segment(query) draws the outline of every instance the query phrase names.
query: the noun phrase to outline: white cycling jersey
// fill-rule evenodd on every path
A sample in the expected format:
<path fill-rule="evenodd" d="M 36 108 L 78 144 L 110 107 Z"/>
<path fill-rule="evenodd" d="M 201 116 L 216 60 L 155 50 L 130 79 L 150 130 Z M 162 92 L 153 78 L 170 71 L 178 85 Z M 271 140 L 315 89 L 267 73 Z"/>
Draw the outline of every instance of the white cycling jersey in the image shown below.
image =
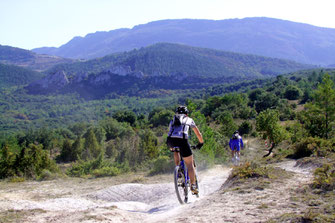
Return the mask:
<path fill-rule="evenodd" d="M 196 126 L 196 125 L 193 119 L 183 114 L 178 114 L 176 115 L 175 115 L 173 120 L 170 121 L 169 127 L 169 131 L 168 136 L 174 138 L 181 138 L 188 139 L 188 133 L 190 128 L 195 128 Z M 175 120 L 177 117 L 182 125 L 178 125 L 172 123 L 176 123 Z"/>

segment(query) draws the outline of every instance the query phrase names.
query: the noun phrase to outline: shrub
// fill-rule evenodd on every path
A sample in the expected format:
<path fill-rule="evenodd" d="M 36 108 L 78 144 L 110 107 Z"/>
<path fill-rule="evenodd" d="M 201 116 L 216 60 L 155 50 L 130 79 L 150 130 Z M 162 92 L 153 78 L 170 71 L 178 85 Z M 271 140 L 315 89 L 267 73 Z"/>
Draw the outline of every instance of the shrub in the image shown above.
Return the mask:
<path fill-rule="evenodd" d="M 326 191 L 333 191 L 335 188 L 335 168 L 334 164 L 324 164 L 323 167 L 319 168 L 316 169 L 314 173 L 314 180 L 312 185 L 314 188 L 318 188 L 323 190 Z"/>
<path fill-rule="evenodd" d="M 324 157 L 332 151 L 333 151 L 334 144 L 333 140 L 327 140 L 319 138 L 307 137 L 298 142 L 293 145 L 294 155 L 293 153 L 293 158 L 300 159 L 298 158 L 308 157 L 312 155 L 314 155 L 320 157 Z"/>
<path fill-rule="evenodd" d="M 91 173 L 96 177 L 101 177 L 112 176 L 116 176 L 120 174 L 122 172 L 116 167 L 102 167 L 104 168 L 96 169 Z"/>
<path fill-rule="evenodd" d="M 37 178 L 37 180 L 42 180 L 40 181 L 45 180 L 52 180 L 56 178 L 56 174 L 53 173 L 48 170 L 44 169 L 44 171 L 43 169 L 41 173 Z"/>
<path fill-rule="evenodd" d="M 169 158 L 171 157 L 165 156 L 161 156 L 159 157 L 153 161 L 153 168 L 150 173 L 153 174 L 165 173 L 172 172 L 174 168 L 174 163 L 172 159 Z"/>
<path fill-rule="evenodd" d="M 81 177 L 85 176 L 92 175 L 96 177 L 115 176 L 121 174 L 121 172 L 125 172 L 129 171 L 129 164 L 126 162 L 121 165 L 116 166 L 114 165 L 109 161 L 104 159 L 102 154 L 100 154 L 98 158 L 92 160 L 86 161 L 80 160 L 73 164 L 72 167 L 67 170 L 66 174 L 73 177 Z"/>
<path fill-rule="evenodd" d="M 269 176 L 268 169 L 264 168 L 266 167 L 262 167 L 258 164 L 253 162 L 245 162 L 245 163 L 241 165 L 234 168 L 231 174 L 230 178 L 234 178 L 236 177 L 240 179 L 255 178 L 263 177 L 268 178 Z"/>
<path fill-rule="evenodd" d="M 290 85 L 286 87 L 284 94 L 285 98 L 289 100 L 295 100 L 299 99 L 299 98 L 301 95 L 302 94 L 300 89 L 299 88 L 295 86 Z"/>
<path fill-rule="evenodd" d="M 249 121 L 245 121 L 239 126 L 238 130 L 240 134 L 240 135 L 249 134 L 252 130 L 252 125 Z"/>
<path fill-rule="evenodd" d="M 30 144 L 29 147 L 22 148 L 19 154 L 14 154 L 11 148 L 5 145 L 2 150 L 0 161 L 0 178 L 5 178 L 15 176 L 20 176 L 30 178 L 34 178 L 38 176 L 45 170 L 52 172 L 58 172 L 58 168 L 54 160 L 51 160 L 47 151 L 43 150 L 41 145 Z"/>
<path fill-rule="evenodd" d="M 10 178 L 9 177 L 9 182 L 14 183 L 20 183 L 25 181 L 25 178 L 23 177 L 19 177 L 15 176 Z"/>

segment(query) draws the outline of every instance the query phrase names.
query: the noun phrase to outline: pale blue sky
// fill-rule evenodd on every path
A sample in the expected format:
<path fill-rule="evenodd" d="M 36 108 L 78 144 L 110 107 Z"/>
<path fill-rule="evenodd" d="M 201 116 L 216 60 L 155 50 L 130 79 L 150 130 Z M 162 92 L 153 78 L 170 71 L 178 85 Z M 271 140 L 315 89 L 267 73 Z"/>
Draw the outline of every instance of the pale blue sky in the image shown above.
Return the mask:
<path fill-rule="evenodd" d="M 58 47 L 67 42 L 76 36 L 81 36 L 98 31 L 107 31 L 120 28 L 131 28 L 136 25 L 164 19 L 180 19 L 184 18 L 201 19 L 212 19 L 217 20 L 233 18 L 258 17 L 262 16 L 282 19 L 310 24 L 323 27 L 335 28 L 335 0 L 0 0 L 0 44 L 29 49 L 46 46 L 53 46 Z"/>

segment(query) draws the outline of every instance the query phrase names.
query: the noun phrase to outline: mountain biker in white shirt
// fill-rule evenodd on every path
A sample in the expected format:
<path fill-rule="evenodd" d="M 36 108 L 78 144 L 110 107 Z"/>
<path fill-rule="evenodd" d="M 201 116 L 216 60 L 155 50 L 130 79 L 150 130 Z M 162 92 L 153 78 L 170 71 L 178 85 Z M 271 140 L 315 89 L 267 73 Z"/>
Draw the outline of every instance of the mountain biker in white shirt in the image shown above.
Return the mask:
<path fill-rule="evenodd" d="M 190 145 L 188 141 L 188 132 L 191 127 L 197 137 L 199 142 L 196 148 L 200 149 L 203 145 L 204 141 L 202 135 L 196 125 L 193 119 L 187 116 L 189 112 L 186 106 L 180 106 L 176 109 L 176 113 L 173 119 L 170 123 L 169 128 L 168 138 L 167 139 L 167 143 L 171 150 L 176 147 L 180 148 L 180 152 L 174 152 L 174 160 L 176 165 L 179 165 L 180 161 L 180 155 L 182 156 L 186 164 L 190 178 L 191 184 L 191 190 L 193 194 L 198 194 L 198 190 L 195 183 L 195 171 L 193 163 L 194 163 L 193 158 L 192 151 Z"/>

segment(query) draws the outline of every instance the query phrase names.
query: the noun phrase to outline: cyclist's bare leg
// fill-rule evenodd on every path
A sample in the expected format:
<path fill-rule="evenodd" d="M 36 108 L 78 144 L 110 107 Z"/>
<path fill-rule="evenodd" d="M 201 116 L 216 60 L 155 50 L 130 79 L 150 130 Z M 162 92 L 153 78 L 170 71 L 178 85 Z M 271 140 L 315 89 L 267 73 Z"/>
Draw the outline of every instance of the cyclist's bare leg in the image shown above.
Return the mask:
<path fill-rule="evenodd" d="M 174 152 L 174 161 L 176 166 L 178 166 L 180 163 L 180 153 L 178 152 Z"/>
<path fill-rule="evenodd" d="M 188 173 L 190 178 L 191 184 L 195 184 L 195 171 L 193 163 L 194 163 L 193 160 L 193 155 L 187 157 L 183 157 L 184 160 L 188 169 Z"/>

